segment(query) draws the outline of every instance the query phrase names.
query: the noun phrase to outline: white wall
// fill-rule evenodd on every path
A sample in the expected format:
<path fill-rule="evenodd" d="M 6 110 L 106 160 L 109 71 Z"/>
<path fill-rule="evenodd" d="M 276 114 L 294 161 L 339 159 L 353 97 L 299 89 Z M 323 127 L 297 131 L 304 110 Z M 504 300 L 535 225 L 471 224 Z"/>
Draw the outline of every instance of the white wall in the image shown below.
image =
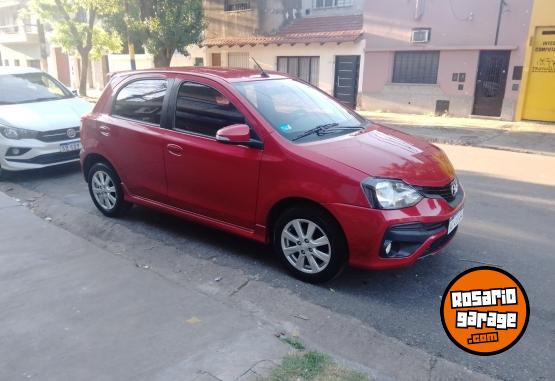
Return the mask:
<path fill-rule="evenodd" d="M 248 52 L 250 56 L 257 60 L 264 69 L 269 70 L 277 70 L 277 56 L 320 56 L 319 78 L 319 82 L 318 86 L 323 90 L 331 94 L 334 87 L 335 63 L 335 57 L 339 55 L 361 55 L 359 82 L 359 93 L 362 87 L 362 69 L 364 66 L 364 41 L 353 43 L 343 43 L 339 44 L 335 43 L 317 44 L 296 44 L 292 46 L 288 43 L 280 46 L 273 44 L 267 46 L 259 45 L 252 47 L 249 45 L 241 47 L 236 46 L 232 47 L 212 48 L 205 49 L 205 65 L 211 66 L 211 53 L 222 53 L 222 66 L 227 68 L 227 53 L 232 52 Z M 191 60 L 194 61 L 195 54 L 203 54 L 202 50 L 196 51 L 190 50 L 191 56 Z M 255 68 L 254 64 L 251 60 L 251 67 Z"/>
<path fill-rule="evenodd" d="M 125 54 L 108 54 L 109 72 L 115 72 L 122 71 L 131 70 L 129 55 Z M 148 69 L 154 67 L 152 56 L 149 54 L 136 54 L 135 58 L 136 62 L 136 69 Z"/>

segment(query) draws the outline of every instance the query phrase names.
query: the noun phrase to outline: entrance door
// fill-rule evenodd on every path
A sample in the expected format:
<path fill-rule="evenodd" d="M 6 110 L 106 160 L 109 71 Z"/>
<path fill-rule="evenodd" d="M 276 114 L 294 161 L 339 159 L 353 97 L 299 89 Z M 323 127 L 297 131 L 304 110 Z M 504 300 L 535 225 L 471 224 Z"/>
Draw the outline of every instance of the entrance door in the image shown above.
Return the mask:
<path fill-rule="evenodd" d="M 499 117 L 501 113 L 505 90 L 509 63 L 510 55 L 510 51 L 481 51 L 480 54 L 478 71 L 473 110 L 474 115 L 490 116 Z"/>
<path fill-rule="evenodd" d="M 534 44 L 531 62 L 528 77 L 528 83 L 526 88 L 525 101 L 523 112 L 523 119 L 546 121 L 555 121 L 555 97 L 552 95 L 555 88 L 555 27 L 545 27 L 543 28 L 537 28 L 534 39 Z"/>
<path fill-rule="evenodd" d="M 335 69 L 335 76 L 334 97 L 347 106 L 354 108 L 356 107 L 358 90 L 359 71 L 360 61 L 360 56 L 336 56 Z"/>
<path fill-rule="evenodd" d="M 212 53 L 211 56 L 211 66 L 216 67 L 221 67 L 221 53 Z"/>

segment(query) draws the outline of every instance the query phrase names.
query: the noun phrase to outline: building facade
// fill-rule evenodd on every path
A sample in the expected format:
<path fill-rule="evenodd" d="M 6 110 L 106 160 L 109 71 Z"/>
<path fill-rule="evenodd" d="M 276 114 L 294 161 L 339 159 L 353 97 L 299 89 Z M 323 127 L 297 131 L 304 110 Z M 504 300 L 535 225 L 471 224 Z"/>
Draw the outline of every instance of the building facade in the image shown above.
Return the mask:
<path fill-rule="evenodd" d="M 533 0 L 501 0 L 497 1 L 469 0 L 382 0 L 365 2 L 364 17 L 366 47 L 361 106 L 365 109 L 398 112 L 447 114 L 459 116 L 475 115 L 497 117 L 510 120 L 514 119 L 522 81 L 523 68 L 528 42 L 528 33 Z"/>
<path fill-rule="evenodd" d="M 27 66 L 40 68 L 41 51 L 37 24 L 27 19 L 23 19 L 19 17 L 19 12 L 25 5 L 25 1 L 9 0 L 0 0 L 0 65 L 7 66 Z"/>
<path fill-rule="evenodd" d="M 553 93 L 555 86 L 555 2 L 551 0 L 535 0 L 527 40 L 529 44 L 525 56 L 522 84 L 516 114 L 516 121 L 521 119 L 555 122 L 555 97 Z"/>
<path fill-rule="evenodd" d="M 298 77 L 319 87 L 347 104 L 355 106 L 360 94 L 362 79 L 360 71 L 364 63 L 363 0 L 274 0 L 258 1 L 230 0 L 224 1 L 206 0 L 204 4 L 207 26 L 204 39 L 200 47 L 190 47 L 188 64 L 243 68 L 255 67 L 252 57 L 266 70 L 278 70 Z"/>

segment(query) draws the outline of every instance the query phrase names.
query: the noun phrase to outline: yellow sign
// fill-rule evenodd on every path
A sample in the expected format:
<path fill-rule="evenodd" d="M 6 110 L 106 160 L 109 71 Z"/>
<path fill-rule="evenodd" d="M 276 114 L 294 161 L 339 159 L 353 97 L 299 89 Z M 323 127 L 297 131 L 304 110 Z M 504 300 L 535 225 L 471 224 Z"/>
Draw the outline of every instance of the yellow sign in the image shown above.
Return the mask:
<path fill-rule="evenodd" d="M 544 121 L 555 121 L 555 98 L 553 95 L 553 89 L 555 89 L 555 27 L 540 27 L 536 29 L 534 41 L 525 100 L 523 112 L 523 118 L 526 119 Z"/>

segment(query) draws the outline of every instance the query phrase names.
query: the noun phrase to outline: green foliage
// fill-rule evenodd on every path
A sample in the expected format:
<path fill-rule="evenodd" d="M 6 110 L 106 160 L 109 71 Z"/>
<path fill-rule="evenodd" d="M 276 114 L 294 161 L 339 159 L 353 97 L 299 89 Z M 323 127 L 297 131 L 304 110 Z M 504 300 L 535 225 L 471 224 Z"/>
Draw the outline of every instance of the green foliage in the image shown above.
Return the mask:
<path fill-rule="evenodd" d="M 295 337 L 286 337 L 282 339 L 282 340 L 291 346 L 295 349 L 302 351 L 306 350 L 305 349 L 305 346 L 300 339 L 299 339 Z"/>
<path fill-rule="evenodd" d="M 284 381 L 307 380 L 312 380 L 317 376 L 322 373 L 329 362 L 329 358 L 323 354 L 316 352 L 309 352 L 302 355 L 289 355 L 284 358 L 280 366 L 274 370 L 268 380 L 269 381 Z"/>
<path fill-rule="evenodd" d="M 67 52 L 71 54 L 79 53 L 80 55 L 91 52 L 92 58 L 98 58 L 103 54 L 110 52 L 118 52 L 121 48 L 121 41 L 117 33 L 105 30 L 97 24 L 102 17 L 121 12 L 121 1 L 115 0 L 30 0 L 29 10 L 38 16 L 42 21 L 50 24 L 54 31 L 52 42 L 60 46 Z"/>
<path fill-rule="evenodd" d="M 200 42 L 203 31 L 205 27 L 202 0 L 128 0 L 127 9 L 124 17 L 120 19 L 119 24 L 123 23 L 131 36 L 143 42 L 146 49 L 155 56 L 155 64 L 157 58 L 169 61 L 174 52 L 178 51 L 183 54 L 187 54 L 186 46 Z M 112 18 L 112 22 L 118 23 L 118 16 Z"/>
<path fill-rule="evenodd" d="M 204 28 L 202 0 L 155 0 L 151 2 L 152 6 L 150 15 L 146 14 L 142 21 L 142 25 L 147 38 L 145 42 L 148 50 L 155 51 L 161 48 L 174 49 L 182 53 L 186 53 L 185 46 L 199 42 Z M 145 4 L 150 1 L 144 1 Z"/>

